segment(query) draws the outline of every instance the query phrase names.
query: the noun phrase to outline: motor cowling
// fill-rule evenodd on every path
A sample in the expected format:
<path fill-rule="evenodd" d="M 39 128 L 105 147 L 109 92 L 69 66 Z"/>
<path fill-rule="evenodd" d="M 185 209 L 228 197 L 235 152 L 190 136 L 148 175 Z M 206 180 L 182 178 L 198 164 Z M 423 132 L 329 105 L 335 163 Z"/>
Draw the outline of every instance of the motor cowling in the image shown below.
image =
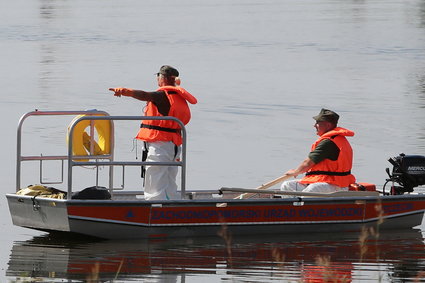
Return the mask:
<path fill-rule="evenodd" d="M 415 155 L 405 155 L 403 153 L 396 157 L 393 157 L 388 160 L 393 166 L 391 174 L 390 175 L 388 167 L 387 172 L 390 178 L 386 182 L 391 181 L 398 184 L 399 186 L 392 185 L 391 190 L 391 194 L 397 195 L 402 194 L 406 192 L 413 192 L 413 188 L 423 185 L 425 185 L 425 156 Z"/>

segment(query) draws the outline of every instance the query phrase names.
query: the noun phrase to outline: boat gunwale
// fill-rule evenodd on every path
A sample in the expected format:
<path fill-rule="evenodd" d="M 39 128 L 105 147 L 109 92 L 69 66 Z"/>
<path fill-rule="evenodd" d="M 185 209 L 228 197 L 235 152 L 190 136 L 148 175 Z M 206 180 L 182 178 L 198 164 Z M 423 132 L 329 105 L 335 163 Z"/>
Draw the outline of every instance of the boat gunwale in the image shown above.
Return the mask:
<path fill-rule="evenodd" d="M 169 200 L 146 200 L 142 199 L 138 200 L 120 200 L 110 199 L 106 200 L 92 199 L 60 199 L 38 196 L 18 195 L 14 193 L 8 193 L 5 197 L 27 199 L 46 202 L 59 202 L 71 205 L 90 204 L 105 204 L 117 206 L 130 204 L 149 205 L 164 205 L 166 206 L 179 205 L 209 204 L 207 203 L 218 204 L 224 203 L 228 205 L 231 204 L 232 206 L 236 205 L 251 204 L 256 203 L 260 204 L 264 203 L 268 204 L 273 203 L 300 203 L 298 202 L 311 203 L 318 202 L 323 204 L 336 202 L 340 203 L 356 201 L 370 201 L 368 202 L 380 201 L 384 202 L 402 200 L 419 201 L 425 198 L 425 194 L 394 195 L 382 196 L 353 196 L 345 197 L 341 196 L 337 197 L 308 197 L 304 196 L 283 198 L 265 198 L 235 199 L 210 198 L 208 199 L 191 199 Z M 224 209 L 227 206 L 223 206 Z"/>

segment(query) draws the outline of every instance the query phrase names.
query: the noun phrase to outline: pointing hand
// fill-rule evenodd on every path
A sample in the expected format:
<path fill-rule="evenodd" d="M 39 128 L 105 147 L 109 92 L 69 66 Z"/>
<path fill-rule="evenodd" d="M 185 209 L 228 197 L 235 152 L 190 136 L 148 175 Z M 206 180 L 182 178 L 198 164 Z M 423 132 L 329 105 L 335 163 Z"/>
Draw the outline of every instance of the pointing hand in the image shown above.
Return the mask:
<path fill-rule="evenodd" d="M 134 93 L 133 89 L 127 88 L 123 88 L 119 87 L 121 88 L 109 88 L 109 90 L 114 92 L 114 95 L 118 97 L 123 96 L 132 96 L 133 92 Z"/>

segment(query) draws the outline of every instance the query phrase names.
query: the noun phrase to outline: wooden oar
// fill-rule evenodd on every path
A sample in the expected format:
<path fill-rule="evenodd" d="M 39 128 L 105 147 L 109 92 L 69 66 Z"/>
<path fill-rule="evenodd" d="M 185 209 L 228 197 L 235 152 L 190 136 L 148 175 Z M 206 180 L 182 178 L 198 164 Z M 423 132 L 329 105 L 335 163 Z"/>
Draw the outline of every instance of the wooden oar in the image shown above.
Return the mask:
<path fill-rule="evenodd" d="M 288 191 L 273 190 L 269 190 L 265 191 L 261 189 L 256 189 L 234 188 L 228 188 L 224 187 L 219 190 L 223 192 L 225 191 L 236 192 L 245 192 L 241 196 L 245 194 L 266 194 L 283 195 L 298 196 L 321 197 L 342 197 L 365 196 L 378 196 L 380 192 L 376 191 L 340 191 L 329 193 L 302 192 Z"/>
<path fill-rule="evenodd" d="M 264 192 L 261 190 L 264 190 L 286 180 L 290 178 L 291 176 L 285 174 L 285 175 L 279 177 L 267 183 L 263 184 L 253 190 L 259 190 L 257 191 Z M 246 192 L 234 198 L 235 199 L 242 199 L 247 197 L 251 197 L 257 194 L 258 193 L 252 193 Z M 228 205 L 225 203 L 221 203 L 216 205 L 218 206 L 216 207 L 225 207 Z M 220 191 L 224 191 L 230 188 L 226 188 L 224 187 L 219 190 Z"/>
<path fill-rule="evenodd" d="M 292 177 L 293 176 L 287 175 L 286 174 L 284 175 L 279 177 L 267 183 L 263 184 L 256 188 L 254 189 L 259 190 L 265 190 L 275 185 L 288 179 Z M 237 197 L 234 198 L 237 199 L 249 198 L 255 195 L 257 193 L 245 193 L 243 194 L 242 194 Z"/>
<path fill-rule="evenodd" d="M 253 190 L 264 190 L 273 186 L 290 178 L 292 176 L 288 175 L 283 175 L 267 183 L 263 184 Z M 235 199 L 240 199 L 252 197 L 254 195 L 258 193 L 250 193 L 246 192 L 248 193 L 244 193 L 234 198 Z"/>

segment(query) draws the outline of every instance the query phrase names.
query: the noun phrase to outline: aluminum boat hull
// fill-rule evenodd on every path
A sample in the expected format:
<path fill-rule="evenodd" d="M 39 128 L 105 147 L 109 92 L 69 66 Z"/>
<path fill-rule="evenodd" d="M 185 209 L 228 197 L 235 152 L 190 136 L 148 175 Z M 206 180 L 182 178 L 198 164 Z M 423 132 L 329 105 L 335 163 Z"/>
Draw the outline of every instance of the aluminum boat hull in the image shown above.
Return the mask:
<path fill-rule="evenodd" d="M 338 232 L 359 231 L 365 226 L 375 226 L 380 229 L 397 229 L 410 228 L 421 225 L 425 208 L 425 195 L 410 195 L 374 197 L 307 198 L 273 199 L 246 199 L 238 200 L 230 199 L 188 200 L 155 202 L 140 200 L 63 200 L 7 194 L 8 203 L 14 225 L 45 231 L 57 231 L 72 232 L 107 239 L 153 238 L 199 236 L 214 236 L 222 231 L 236 235 L 312 232 Z"/>

